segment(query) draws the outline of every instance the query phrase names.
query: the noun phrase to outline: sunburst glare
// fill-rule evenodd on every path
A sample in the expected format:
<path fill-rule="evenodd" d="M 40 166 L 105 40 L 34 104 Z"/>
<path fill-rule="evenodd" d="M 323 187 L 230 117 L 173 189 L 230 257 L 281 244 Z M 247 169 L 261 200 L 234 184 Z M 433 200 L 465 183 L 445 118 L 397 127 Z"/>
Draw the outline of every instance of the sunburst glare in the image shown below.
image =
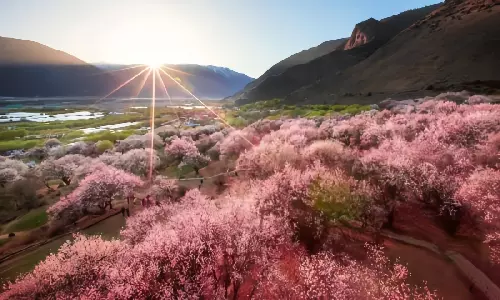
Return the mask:
<path fill-rule="evenodd" d="M 172 100 L 161 75 L 159 71 L 166 75 L 167 77 L 184 91 L 201 104 L 227 126 L 234 129 L 233 127 L 211 108 L 195 95 L 175 77 L 174 77 L 164 70 L 165 69 L 189 75 L 191 74 L 166 66 L 158 61 L 161 60 L 153 60 L 142 66 L 145 68 L 121 84 L 105 96 L 96 102 L 103 100 L 116 92 L 138 77 L 145 72 L 148 71 L 148 72 L 141 81 L 138 90 L 138 95 L 143 88 L 146 82 L 152 73 L 152 93 L 150 111 L 150 122 L 151 144 L 151 150 L 149 160 L 149 174 L 148 178 L 151 184 L 153 177 L 153 158 L 154 154 L 153 145 L 154 134 L 155 134 L 154 126 L 156 102 L 156 80 L 157 74 L 162 88 L 170 102 L 170 105 L 173 106 Z M 241 138 L 253 146 L 253 143 L 242 135 Z M 133 68 L 139 67 L 137 65 Z M 124 69 L 130 69 L 129 67 Z"/>

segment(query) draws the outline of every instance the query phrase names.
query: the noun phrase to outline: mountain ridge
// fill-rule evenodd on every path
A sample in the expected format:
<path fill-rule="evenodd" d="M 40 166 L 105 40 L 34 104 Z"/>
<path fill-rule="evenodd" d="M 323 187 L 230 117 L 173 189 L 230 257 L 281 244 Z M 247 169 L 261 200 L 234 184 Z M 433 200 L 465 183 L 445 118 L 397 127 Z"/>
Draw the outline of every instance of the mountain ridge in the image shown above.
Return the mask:
<path fill-rule="evenodd" d="M 441 90 L 469 88 L 473 85 L 498 85 L 491 63 L 499 60 L 500 47 L 498 40 L 494 37 L 500 36 L 499 27 L 498 3 L 491 0 L 452 0 L 441 3 L 407 11 L 378 21 L 372 18 L 356 24 L 351 35 L 341 48 L 303 64 L 290 67 L 280 74 L 250 83 L 251 89 L 246 88 L 229 98 L 242 104 L 250 102 L 275 98 L 284 98 L 287 103 L 313 102 L 318 103 L 375 103 L 386 98 L 431 93 Z M 470 59 L 475 61 L 474 67 L 466 62 Z"/>
<path fill-rule="evenodd" d="M 96 63 L 95 65 L 87 63 L 80 59 L 65 52 L 54 49 L 37 42 L 12 38 L 0 37 L 0 96 L 11 97 L 88 96 L 97 96 L 102 97 L 106 95 L 122 83 L 136 75 L 140 68 L 119 71 L 118 69 L 132 67 L 137 65 Z M 232 95 L 254 79 L 225 67 L 211 65 L 205 66 L 190 64 L 182 65 L 166 65 L 174 68 L 178 68 L 185 73 L 190 73 L 190 77 L 180 72 L 174 76 L 183 82 L 196 95 L 201 98 L 220 99 Z M 137 90 L 141 84 L 140 80 L 146 80 L 141 76 L 139 76 L 130 83 L 131 86 L 111 95 L 128 97 L 138 95 Z M 172 90 L 174 95 L 181 97 L 188 96 L 169 78 L 163 75 L 163 79 Z M 150 96 L 151 90 L 147 85 L 141 95 Z M 158 92 L 165 92 L 157 86 Z"/>
<path fill-rule="evenodd" d="M 411 94 L 417 96 L 442 91 L 459 91 L 466 89 L 481 93 L 492 93 L 500 88 L 500 77 L 495 71 L 491 64 L 500 61 L 500 40 L 493 38 L 500 36 L 500 9 L 498 5 L 484 6 L 488 1 L 467 0 L 469 1 L 448 1 L 430 14 L 411 25 L 381 47 L 366 59 L 353 66 L 341 74 L 330 74 L 320 82 L 301 91 L 297 90 L 285 97 L 287 102 L 322 102 L 349 103 L 353 101 L 360 103 L 373 103 L 388 98 L 404 98 Z"/>
<path fill-rule="evenodd" d="M 269 77 L 281 74 L 283 72 L 287 69 L 293 66 L 301 64 L 306 63 L 314 59 L 322 56 L 342 46 L 347 40 L 347 38 L 342 38 L 340 39 L 326 41 L 318 45 L 301 51 L 297 53 L 293 54 L 286 58 L 275 64 L 262 75 L 260 77 L 249 83 L 239 92 L 231 97 L 229 98 L 241 97 L 247 91 L 252 89 L 259 84 L 265 80 Z"/>

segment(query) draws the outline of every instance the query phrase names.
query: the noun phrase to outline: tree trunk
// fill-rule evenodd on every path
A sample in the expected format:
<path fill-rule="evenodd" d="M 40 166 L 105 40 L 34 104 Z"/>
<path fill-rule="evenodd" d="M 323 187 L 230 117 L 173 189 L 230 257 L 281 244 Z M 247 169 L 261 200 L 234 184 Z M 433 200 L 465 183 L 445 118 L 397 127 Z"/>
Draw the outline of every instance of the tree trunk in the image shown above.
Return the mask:
<path fill-rule="evenodd" d="M 387 222 L 385 223 L 385 227 L 388 228 L 392 229 L 393 228 L 395 213 L 395 209 L 393 208 L 392 207 L 387 217 Z"/>

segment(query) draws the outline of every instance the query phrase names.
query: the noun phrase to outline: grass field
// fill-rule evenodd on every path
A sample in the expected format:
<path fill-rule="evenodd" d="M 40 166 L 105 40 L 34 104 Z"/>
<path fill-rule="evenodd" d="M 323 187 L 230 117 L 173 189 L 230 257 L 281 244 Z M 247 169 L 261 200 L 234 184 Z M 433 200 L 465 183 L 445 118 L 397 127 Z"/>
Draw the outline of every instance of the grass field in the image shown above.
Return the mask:
<path fill-rule="evenodd" d="M 43 206 L 45 207 L 40 207 L 36 209 L 32 210 L 24 215 L 12 221 L 4 226 L 2 232 L 5 233 L 24 231 L 33 229 L 41 226 L 48 222 L 48 216 L 46 212 L 47 207 Z"/>

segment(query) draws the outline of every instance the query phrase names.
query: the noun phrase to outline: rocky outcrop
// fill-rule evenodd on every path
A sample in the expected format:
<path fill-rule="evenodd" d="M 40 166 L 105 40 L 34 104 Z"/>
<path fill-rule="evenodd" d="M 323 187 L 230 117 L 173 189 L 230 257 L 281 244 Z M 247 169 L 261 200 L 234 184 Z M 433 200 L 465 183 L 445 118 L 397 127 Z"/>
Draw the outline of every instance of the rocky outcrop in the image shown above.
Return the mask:
<path fill-rule="evenodd" d="M 385 40 L 391 37 L 396 34 L 396 30 L 386 23 L 381 22 L 372 18 L 371 18 L 356 25 L 349 39 L 344 47 L 344 50 L 348 50 L 368 43 L 376 39 L 381 39 Z"/>
<path fill-rule="evenodd" d="M 372 18 L 369 19 L 357 24 L 354 29 L 351 36 L 345 45 L 344 50 L 348 50 L 370 42 L 375 40 L 388 41 L 400 32 L 440 7 L 442 4 L 436 4 L 417 9 L 411 10 L 383 19 L 379 21 Z"/>

